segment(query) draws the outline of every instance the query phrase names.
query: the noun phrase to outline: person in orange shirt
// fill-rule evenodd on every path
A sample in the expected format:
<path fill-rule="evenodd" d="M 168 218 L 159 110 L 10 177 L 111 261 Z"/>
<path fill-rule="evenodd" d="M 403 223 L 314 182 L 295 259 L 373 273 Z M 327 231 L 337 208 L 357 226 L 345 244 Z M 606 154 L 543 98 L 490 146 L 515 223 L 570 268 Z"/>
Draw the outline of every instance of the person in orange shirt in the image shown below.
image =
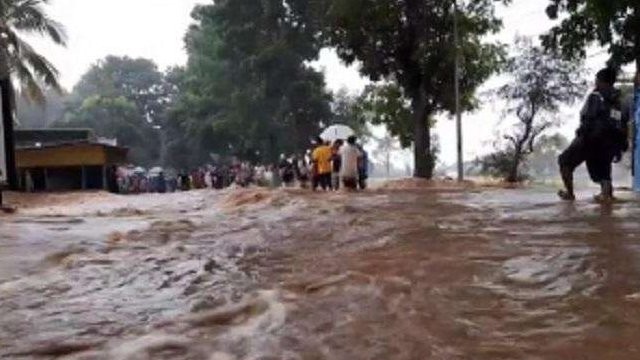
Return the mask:
<path fill-rule="evenodd" d="M 312 159 L 316 170 L 314 174 L 313 183 L 313 189 L 316 191 L 319 185 L 324 191 L 329 190 L 333 187 L 331 185 L 332 165 L 333 149 L 323 139 L 319 138 L 317 140 L 317 146 L 312 153 Z"/>

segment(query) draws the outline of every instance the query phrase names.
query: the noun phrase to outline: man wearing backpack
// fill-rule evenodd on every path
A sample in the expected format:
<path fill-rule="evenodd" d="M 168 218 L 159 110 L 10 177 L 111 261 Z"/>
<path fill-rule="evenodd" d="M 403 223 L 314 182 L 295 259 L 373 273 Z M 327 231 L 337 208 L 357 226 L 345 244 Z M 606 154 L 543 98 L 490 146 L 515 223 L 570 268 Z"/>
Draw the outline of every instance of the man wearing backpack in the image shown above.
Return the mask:
<path fill-rule="evenodd" d="M 589 96 L 580 114 L 580 125 L 575 138 L 567 149 L 560 155 L 558 160 L 561 174 L 565 189 L 558 192 L 561 199 L 571 201 L 575 199 L 573 184 L 573 172 L 581 163 L 586 162 L 588 171 L 592 180 L 600 185 L 601 193 L 595 197 L 597 201 L 613 201 L 612 168 L 612 163 L 620 161 L 623 153 L 628 150 L 627 131 L 630 112 L 623 110 L 620 91 L 614 87 L 617 75 L 615 70 L 607 68 L 598 72 L 596 76 L 596 86 L 594 90 Z"/>

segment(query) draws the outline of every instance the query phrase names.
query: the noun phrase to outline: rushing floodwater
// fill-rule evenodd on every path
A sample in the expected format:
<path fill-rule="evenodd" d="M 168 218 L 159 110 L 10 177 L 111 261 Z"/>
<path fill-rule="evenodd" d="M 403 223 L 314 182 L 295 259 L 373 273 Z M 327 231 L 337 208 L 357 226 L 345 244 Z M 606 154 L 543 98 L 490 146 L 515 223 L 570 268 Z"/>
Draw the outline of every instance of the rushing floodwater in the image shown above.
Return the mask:
<path fill-rule="evenodd" d="M 418 359 L 640 359 L 640 207 L 634 199 L 603 207 L 585 200 L 574 204 L 559 203 L 549 190 L 499 190 L 467 191 L 436 189 L 406 190 L 379 190 L 357 195 L 251 191 L 218 194 L 207 192 L 112 199 L 111 203 L 32 211 L 0 219 L 0 358 L 50 359 Z"/>

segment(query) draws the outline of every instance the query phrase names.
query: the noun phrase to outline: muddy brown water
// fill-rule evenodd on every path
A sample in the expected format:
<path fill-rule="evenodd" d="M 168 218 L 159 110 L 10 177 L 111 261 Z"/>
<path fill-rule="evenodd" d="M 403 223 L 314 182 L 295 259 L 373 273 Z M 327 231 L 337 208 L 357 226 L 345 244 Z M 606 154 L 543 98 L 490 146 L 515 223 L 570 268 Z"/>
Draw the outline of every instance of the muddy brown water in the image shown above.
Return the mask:
<path fill-rule="evenodd" d="M 584 200 L 571 204 L 557 202 L 550 189 L 490 190 L 405 189 L 372 191 L 364 194 L 314 195 L 296 192 L 250 190 L 233 193 L 198 192 L 160 197 L 137 197 L 119 202 L 27 212 L 0 219 L 0 357 L 10 359 L 461 359 L 640 359 L 640 205 L 630 196 L 609 207 Z"/>

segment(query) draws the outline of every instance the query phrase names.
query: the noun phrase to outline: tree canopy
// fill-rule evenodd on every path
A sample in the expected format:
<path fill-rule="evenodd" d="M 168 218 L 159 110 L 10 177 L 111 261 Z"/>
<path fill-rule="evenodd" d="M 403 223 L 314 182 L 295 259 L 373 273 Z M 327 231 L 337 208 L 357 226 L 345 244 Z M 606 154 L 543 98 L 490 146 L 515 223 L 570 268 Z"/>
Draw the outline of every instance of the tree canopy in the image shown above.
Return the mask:
<path fill-rule="evenodd" d="M 10 188 L 17 189 L 17 181 L 15 161 L 15 150 L 13 135 L 15 97 L 14 82 L 19 84 L 21 91 L 30 99 L 40 103 L 45 102 L 44 91 L 49 87 L 61 93 L 58 70 L 47 58 L 40 54 L 24 39 L 24 35 L 41 35 L 56 44 L 64 46 L 66 42 L 66 36 L 63 26 L 49 17 L 43 7 L 49 0 L 0 0 L 0 90 L 5 151 L 6 158 L 2 159 L 6 166 L 7 174 L 0 172 L 0 179 L 7 180 Z"/>
<path fill-rule="evenodd" d="M 163 109 L 164 95 L 163 79 L 164 75 L 153 61 L 149 59 L 111 56 L 107 57 L 92 65 L 75 86 L 70 98 L 71 102 L 82 102 L 87 98 L 97 96 L 111 98 L 123 97 L 134 104 L 138 112 L 150 123 L 160 122 L 160 117 Z"/>
<path fill-rule="evenodd" d="M 508 172 L 504 174 L 507 181 L 514 182 L 521 180 L 519 168 L 524 159 L 535 150 L 536 141 L 546 130 L 557 125 L 560 120 L 556 115 L 561 105 L 566 104 L 572 104 L 577 100 L 582 97 L 587 85 L 583 78 L 584 72 L 581 61 L 567 61 L 557 57 L 532 43 L 529 39 L 522 38 L 516 41 L 516 54 L 507 62 L 506 73 L 512 78 L 496 91 L 497 99 L 507 101 L 505 115 L 517 117 L 517 121 L 514 128 L 503 136 L 507 141 L 506 148 L 502 152 L 504 158 L 508 159 Z"/>
<path fill-rule="evenodd" d="M 331 94 L 326 91 L 323 74 L 311 68 L 306 62 L 317 56 L 319 46 L 315 38 L 316 34 L 305 24 L 309 7 L 306 1 L 288 1 L 269 0 L 247 2 L 219 1 L 214 4 L 198 6 L 193 12 L 195 23 L 185 37 L 189 59 L 183 84 L 183 92 L 173 114 L 174 127 L 183 129 L 188 143 L 180 145 L 191 150 L 201 162 L 211 153 L 238 157 L 249 160 L 273 161 L 282 153 L 303 152 L 310 144 L 310 138 L 318 134 L 322 125 L 331 123 Z"/>
<path fill-rule="evenodd" d="M 95 64 L 84 74 L 69 96 L 67 103 L 67 110 L 62 120 L 53 125 L 60 127 L 87 127 L 93 129 L 99 137 L 117 138 L 119 144 L 130 148 L 130 157 L 133 162 L 143 165 L 154 165 L 162 161 L 161 156 L 164 147 L 162 134 L 166 121 L 167 112 L 176 91 L 152 60 L 136 58 L 109 56 Z M 170 78 L 173 71 L 169 71 L 166 77 Z"/>
<path fill-rule="evenodd" d="M 640 71 L 640 3 L 636 0 L 617 0 L 613 1 L 591 0 L 551 0 L 547 10 L 548 16 L 552 19 L 563 18 L 558 25 L 552 28 L 550 32 L 542 37 L 545 48 L 559 50 L 568 58 L 585 57 L 587 47 L 594 43 L 607 48 L 611 56 L 610 64 L 617 67 L 635 61 L 637 70 Z"/>
<path fill-rule="evenodd" d="M 453 112 L 455 106 L 454 89 L 454 68 L 456 51 L 453 28 L 454 16 L 453 2 L 430 0 L 395 1 L 391 0 L 325 0 L 324 32 L 326 44 L 336 48 L 339 56 L 348 64 L 359 61 L 361 73 L 374 81 L 383 81 L 383 89 L 376 95 L 392 95 L 388 101 L 399 105 L 398 111 L 410 104 L 410 120 L 404 124 L 398 123 L 399 119 L 392 117 L 385 118 L 390 122 L 392 131 L 402 129 L 405 139 L 413 138 L 417 177 L 432 177 L 434 161 L 431 151 L 429 121 L 433 115 L 443 111 Z M 498 69 L 504 51 L 500 45 L 486 42 L 486 35 L 496 32 L 502 27 L 494 12 L 494 0 L 471 0 L 457 9 L 462 37 L 460 49 L 463 60 L 461 81 L 462 101 L 465 110 L 475 106 L 474 90 Z M 388 83 L 397 86 L 390 89 Z"/>
<path fill-rule="evenodd" d="M 21 87 L 25 95 L 38 102 L 45 102 L 43 85 L 61 91 L 61 87 L 58 81 L 59 73 L 55 66 L 39 53 L 25 40 L 24 35 L 37 34 L 46 37 L 54 43 L 62 46 L 66 45 L 66 35 L 63 26 L 48 16 L 41 5 L 48 4 L 48 0 L 0 0 L 0 79 L 14 78 Z"/>

